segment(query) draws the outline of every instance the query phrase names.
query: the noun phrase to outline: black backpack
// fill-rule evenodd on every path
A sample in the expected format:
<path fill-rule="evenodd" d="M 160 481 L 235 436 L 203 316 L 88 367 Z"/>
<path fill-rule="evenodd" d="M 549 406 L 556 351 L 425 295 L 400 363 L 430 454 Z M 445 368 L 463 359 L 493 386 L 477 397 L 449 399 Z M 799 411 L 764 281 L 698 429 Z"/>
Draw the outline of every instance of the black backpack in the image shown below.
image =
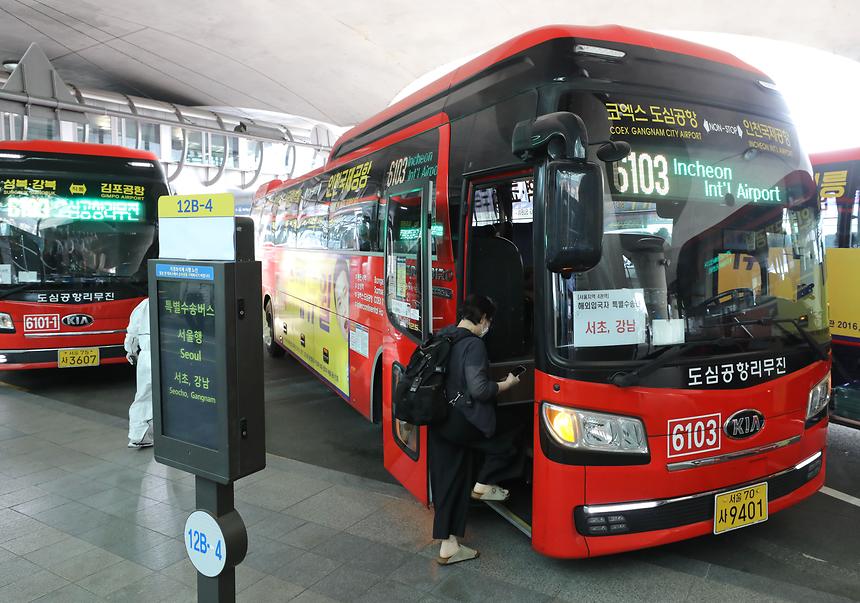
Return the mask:
<path fill-rule="evenodd" d="M 433 335 L 413 352 L 405 371 L 401 376 L 395 389 L 393 398 L 395 418 L 414 425 L 427 425 L 444 420 L 447 416 L 449 404 L 445 394 L 445 384 L 450 353 L 455 343 L 473 334 L 458 332 L 452 335 Z"/>

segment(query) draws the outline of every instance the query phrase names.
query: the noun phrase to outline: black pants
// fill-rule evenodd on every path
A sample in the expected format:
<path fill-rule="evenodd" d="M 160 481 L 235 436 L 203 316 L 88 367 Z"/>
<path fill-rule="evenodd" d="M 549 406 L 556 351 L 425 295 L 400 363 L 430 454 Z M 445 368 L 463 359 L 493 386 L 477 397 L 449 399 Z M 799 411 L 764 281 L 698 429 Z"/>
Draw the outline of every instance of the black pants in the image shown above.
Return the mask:
<path fill-rule="evenodd" d="M 429 427 L 429 467 L 431 488 L 435 511 L 432 538 L 445 539 L 451 535 L 462 537 L 464 533 L 471 492 L 475 481 L 486 484 L 493 484 L 522 475 L 523 457 L 517 446 L 523 426 L 511 426 L 497 425 L 496 433 L 489 439 L 465 418 L 455 407 L 449 413 L 445 421 Z M 483 453 L 483 461 L 477 473 L 477 478 L 473 477 L 474 456 L 476 452 Z"/>

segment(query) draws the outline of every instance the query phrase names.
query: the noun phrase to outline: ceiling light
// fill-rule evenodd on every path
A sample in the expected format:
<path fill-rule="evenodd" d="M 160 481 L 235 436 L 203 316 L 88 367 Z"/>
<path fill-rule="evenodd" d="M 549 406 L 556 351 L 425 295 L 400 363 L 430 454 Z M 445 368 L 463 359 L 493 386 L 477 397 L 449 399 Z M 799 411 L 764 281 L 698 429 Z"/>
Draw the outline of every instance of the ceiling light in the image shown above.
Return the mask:
<path fill-rule="evenodd" d="M 578 54 L 583 54 L 613 58 L 623 58 L 626 54 L 625 52 L 620 50 L 597 46 L 581 44 L 576 44 L 574 50 Z"/>

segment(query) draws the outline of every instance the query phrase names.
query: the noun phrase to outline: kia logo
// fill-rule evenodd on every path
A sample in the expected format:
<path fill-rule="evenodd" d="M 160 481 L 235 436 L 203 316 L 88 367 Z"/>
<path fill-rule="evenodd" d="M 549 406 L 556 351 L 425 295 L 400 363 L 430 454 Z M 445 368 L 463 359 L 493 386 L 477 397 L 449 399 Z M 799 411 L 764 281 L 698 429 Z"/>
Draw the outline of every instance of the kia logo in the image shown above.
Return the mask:
<path fill-rule="evenodd" d="M 94 321 L 92 316 L 85 314 L 70 314 L 72 315 L 67 315 L 62 318 L 62 323 L 67 326 L 74 327 L 84 327 L 92 325 Z"/>
<path fill-rule="evenodd" d="M 758 411 L 753 409 L 747 409 L 736 412 L 728 418 L 723 427 L 724 431 L 729 438 L 736 439 L 744 439 L 752 436 L 759 432 L 763 429 L 765 421 L 764 415 Z"/>

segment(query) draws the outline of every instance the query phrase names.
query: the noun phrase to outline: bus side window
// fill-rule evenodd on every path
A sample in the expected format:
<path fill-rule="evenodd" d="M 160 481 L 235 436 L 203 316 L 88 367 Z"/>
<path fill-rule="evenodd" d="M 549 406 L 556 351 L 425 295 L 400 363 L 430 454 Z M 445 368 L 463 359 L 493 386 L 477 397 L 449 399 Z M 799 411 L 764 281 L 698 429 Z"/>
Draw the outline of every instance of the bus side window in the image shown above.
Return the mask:
<path fill-rule="evenodd" d="M 337 207 L 338 204 L 333 204 L 330 215 L 328 249 L 352 250 L 369 252 L 379 250 L 377 228 L 377 220 L 378 202 L 373 201 Z"/>
<path fill-rule="evenodd" d="M 418 191 L 390 197 L 388 201 L 386 235 L 387 239 L 386 252 L 386 305 L 390 319 L 395 327 L 418 338 L 422 337 L 421 298 L 422 300 L 421 281 L 418 275 L 418 266 L 420 243 L 421 209 L 422 197 Z"/>
<path fill-rule="evenodd" d="M 319 202 L 315 200 L 303 200 L 300 209 L 298 222 L 296 247 L 304 249 L 327 249 L 329 223 L 329 203 Z"/>
<path fill-rule="evenodd" d="M 264 243 L 273 243 L 273 238 L 277 207 L 273 198 L 271 195 L 267 195 L 264 204 L 260 221 L 262 225 L 262 238 Z"/>
<path fill-rule="evenodd" d="M 286 210 L 285 195 L 282 193 L 276 196 L 273 206 L 273 209 L 276 213 L 273 226 L 273 243 L 276 245 L 283 245 L 286 241 Z"/>

